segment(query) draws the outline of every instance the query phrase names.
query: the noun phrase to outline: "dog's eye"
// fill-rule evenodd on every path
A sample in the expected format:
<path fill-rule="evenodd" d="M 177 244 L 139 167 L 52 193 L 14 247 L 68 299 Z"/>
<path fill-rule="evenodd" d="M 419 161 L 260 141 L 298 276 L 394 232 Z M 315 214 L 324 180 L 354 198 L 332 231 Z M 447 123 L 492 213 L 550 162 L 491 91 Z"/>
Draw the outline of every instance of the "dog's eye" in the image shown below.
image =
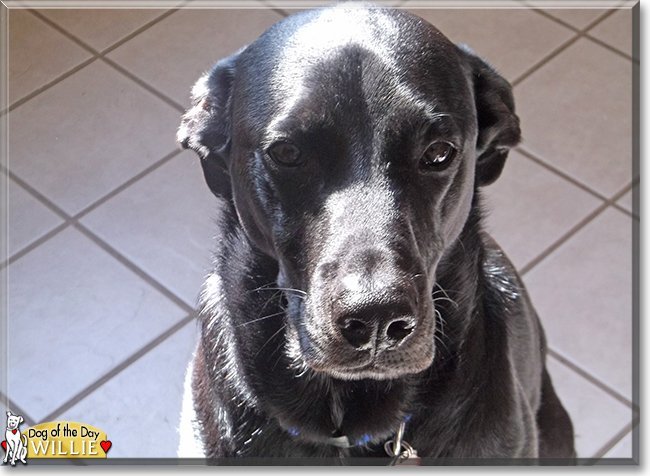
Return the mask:
<path fill-rule="evenodd" d="M 267 154 L 278 164 L 286 166 L 295 166 L 299 165 L 303 162 L 303 158 L 300 149 L 292 143 L 282 140 L 272 143 L 267 149 Z"/>
<path fill-rule="evenodd" d="M 456 148 L 448 142 L 438 141 L 429 145 L 422 156 L 421 161 L 421 166 L 428 169 L 441 169 L 450 163 L 456 154 Z"/>

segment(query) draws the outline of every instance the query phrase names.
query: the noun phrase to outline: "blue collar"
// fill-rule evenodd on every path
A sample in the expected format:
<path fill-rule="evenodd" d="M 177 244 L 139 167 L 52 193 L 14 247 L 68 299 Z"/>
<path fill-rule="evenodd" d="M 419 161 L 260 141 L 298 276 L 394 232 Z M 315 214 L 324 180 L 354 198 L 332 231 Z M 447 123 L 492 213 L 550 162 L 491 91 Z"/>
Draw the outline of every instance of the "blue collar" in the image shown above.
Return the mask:
<path fill-rule="evenodd" d="M 330 437 L 324 440 L 324 443 L 337 447 L 342 448 L 351 448 L 357 446 L 362 446 L 366 444 L 371 440 L 371 436 L 365 433 L 362 437 L 355 441 L 350 441 L 349 436 Z M 291 435 L 297 436 L 301 433 L 295 428 L 291 428 L 287 430 Z M 403 424 L 405 424 L 411 419 L 412 415 L 410 413 L 404 420 Z"/>

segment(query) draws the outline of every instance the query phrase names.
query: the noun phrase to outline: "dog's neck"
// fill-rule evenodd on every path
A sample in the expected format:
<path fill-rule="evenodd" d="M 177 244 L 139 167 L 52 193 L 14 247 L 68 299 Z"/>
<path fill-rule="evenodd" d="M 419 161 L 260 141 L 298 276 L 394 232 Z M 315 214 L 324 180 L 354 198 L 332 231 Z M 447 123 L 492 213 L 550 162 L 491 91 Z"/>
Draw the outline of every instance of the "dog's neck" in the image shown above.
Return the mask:
<path fill-rule="evenodd" d="M 214 398 L 231 407 L 231 414 L 240 416 L 238 424 L 222 431 L 239 432 L 243 441 L 264 425 L 272 424 L 302 440 L 327 444 L 327 439 L 345 436 L 349 441 L 375 444 L 387 441 L 410 414 L 414 415 L 412 425 L 417 426 L 418 409 L 424 406 L 443 407 L 454 399 L 449 396 L 475 384 L 474 369 L 458 367 L 462 352 L 484 353 L 483 331 L 471 333 L 479 342 L 465 343 L 470 326 L 482 326 L 483 322 L 475 322 L 472 318 L 480 301 L 480 282 L 468 276 L 478 276 L 483 250 L 480 232 L 480 209 L 475 203 L 468 223 L 457 241 L 441 259 L 436 277 L 437 287 L 433 291 L 436 308 L 440 311 L 436 332 L 437 353 L 432 366 L 420 374 L 389 381 L 375 380 L 343 381 L 310 369 L 297 375 L 285 353 L 283 306 L 281 293 L 277 292 L 277 263 L 251 245 L 234 216 L 226 214 L 222 228 L 222 251 L 217 258 L 215 275 L 220 282 L 219 313 L 203 308 L 202 323 L 205 334 L 212 336 L 205 341 L 219 344 L 210 348 L 202 347 L 213 382 L 228 382 L 221 388 L 213 390 Z M 418 400 L 419 387 L 425 384 L 436 388 L 439 400 L 424 402 Z M 234 327 L 248 333 L 246 339 L 239 336 Z M 441 420 L 449 422 L 449 407 Z M 255 326 L 247 326 L 252 319 L 261 319 Z M 206 296 L 205 302 L 215 302 L 214 296 Z"/>

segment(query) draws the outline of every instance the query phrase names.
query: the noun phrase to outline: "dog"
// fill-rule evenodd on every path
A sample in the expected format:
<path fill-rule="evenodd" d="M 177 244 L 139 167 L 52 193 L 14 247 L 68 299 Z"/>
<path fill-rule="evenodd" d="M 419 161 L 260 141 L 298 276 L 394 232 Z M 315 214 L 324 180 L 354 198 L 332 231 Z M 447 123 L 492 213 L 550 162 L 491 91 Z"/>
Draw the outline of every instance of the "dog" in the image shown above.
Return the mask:
<path fill-rule="evenodd" d="M 365 457 L 386 463 L 422 456 L 421 462 L 474 458 L 574 458 L 573 424 L 555 392 L 545 364 L 546 344 L 542 328 L 517 272 L 497 244 L 482 229 L 481 189 L 498 179 L 510 150 L 521 138 L 510 84 L 468 48 L 456 46 L 425 20 L 402 10 L 346 2 L 290 15 L 270 28 L 251 45 L 220 61 L 192 89 L 192 107 L 185 112 L 177 136 L 182 147 L 198 152 L 207 184 L 218 200 L 218 253 L 200 294 L 200 341 L 189 370 L 182 420 L 180 456 L 199 456 L 211 459 L 238 457 L 333 458 L 327 462 Z"/>
<path fill-rule="evenodd" d="M 11 457 L 10 465 L 15 466 L 17 460 L 21 461 L 23 464 L 27 464 L 25 459 L 27 455 L 27 441 L 25 436 L 20 433 L 19 426 L 24 420 L 22 416 L 18 415 L 13 415 L 11 411 L 7 411 L 7 426 L 5 434 L 6 444 L 7 442 L 6 453 L 2 463 L 6 464 Z"/>

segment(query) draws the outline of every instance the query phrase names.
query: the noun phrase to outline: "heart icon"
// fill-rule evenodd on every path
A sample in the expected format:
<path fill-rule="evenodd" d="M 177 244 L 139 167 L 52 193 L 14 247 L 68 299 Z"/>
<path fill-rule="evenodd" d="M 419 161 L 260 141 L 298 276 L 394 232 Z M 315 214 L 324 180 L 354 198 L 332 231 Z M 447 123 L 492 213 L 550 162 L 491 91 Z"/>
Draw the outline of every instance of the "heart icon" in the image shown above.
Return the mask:
<path fill-rule="evenodd" d="M 16 434 L 17 430 L 15 429 L 11 431 L 13 432 L 11 433 Z"/>
<path fill-rule="evenodd" d="M 2 441 L 2 446 L 5 451 L 6 451 L 7 447 L 7 443 L 6 441 Z"/>
<path fill-rule="evenodd" d="M 101 440 L 100 445 L 105 452 L 106 454 L 112 445 L 111 441 L 102 441 Z"/>

